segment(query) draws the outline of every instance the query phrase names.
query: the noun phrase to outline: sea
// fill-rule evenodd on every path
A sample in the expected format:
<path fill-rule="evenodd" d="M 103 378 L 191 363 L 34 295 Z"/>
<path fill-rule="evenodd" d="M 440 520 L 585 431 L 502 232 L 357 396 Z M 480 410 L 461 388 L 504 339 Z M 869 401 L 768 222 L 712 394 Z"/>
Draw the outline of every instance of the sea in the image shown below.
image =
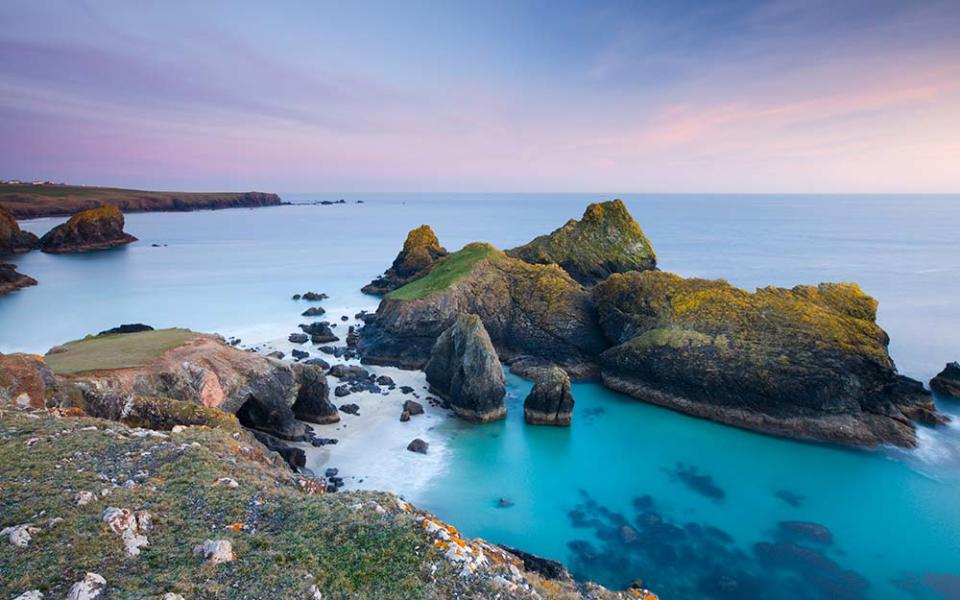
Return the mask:
<path fill-rule="evenodd" d="M 567 429 L 524 425 L 521 405 L 531 383 L 508 373 L 507 420 L 482 426 L 437 416 L 426 431 L 431 445 L 420 477 L 396 477 L 401 459 L 405 471 L 419 468 L 404 449 L 405 435 L 370 428 L 369 476 L 350 485 L 394 491 L 470 535 L 562 561 L 574 575 L 620 589 L 638 579 L 665 598 L 960 598 L 960 401 L 936 397 L 940 410 L 954 419 L 947 427 L 919 429 L 920 448 L 864 451 L 781 439 L 696 419 L 626 397 L 594 383 L 575 383 L 573 425 Z M 853 280 L 879 301 L 878 323 L 891 335 L 890 351 L 901 373 L 925 382 L 960 354 L 960 195 L 480 194 L 392 194 L 318 193 L 280 195 L 292 205 L 266 208 L 126 215 L 127 231 L 140 239 L 127 247 L 79 255 L 25 254 L 8 259 L 40 284 L 0 298 L 0 352 L 45 352 L 52 346 L 124 323 L 187 327 L 242 338 L 245 348 L 279 348 L 302 319 L 291 294 L 312 290 L 330 295 L 323 305 L 332 316 L 375 310 L 379 299 L 362 294 L 359 288 L 389 266 L 411 228 L 428 223 L 451 252 L 477 239 L 507 249 L 579 217 L 588 203 L 621 197 L 654 245 L 660 268 L 686 276 L 723 278 L 742 289 Z M 64 219 L 37 219 L 20 225 L 40 235 Z M 330 462 L 336 464 L 337 447 L 330 447 Z"/>

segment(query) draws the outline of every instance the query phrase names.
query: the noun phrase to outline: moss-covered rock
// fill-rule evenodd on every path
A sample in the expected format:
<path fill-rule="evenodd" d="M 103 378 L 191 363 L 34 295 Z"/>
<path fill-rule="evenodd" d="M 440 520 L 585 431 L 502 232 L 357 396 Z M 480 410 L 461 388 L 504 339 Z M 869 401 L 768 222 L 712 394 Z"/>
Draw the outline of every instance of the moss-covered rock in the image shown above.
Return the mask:
<path fill-rule="evenodd" d="M 364 293 L 375 295 L 384 295 L 425 274 L 437 260 L 447 255 L 446 249 L 440 246 L 438 238 L 428 225 L 421 225 L 408 233 L 402 249 L 387 271 L 362 289 Z"/>
<path fill-rule="evenodd" d="M 40 239 L 41 250 L 50 253 L 75 253 L 109 248 L 133 242 L 138 239 L 122 231 L 125 224 L 123 213 L 114 205 L 106 205 L 96 208 L 82 211 L 74 215 L 65 223 L 55 227 Z"/>
<path fill-rule="evenodd" d="M 652 245 L 620 199 L 610 201 L 590 204 L 580 221 L 572 220 L 553 232 L 536 238 L 527 244 L 507 251 L 509 255 L 534 264 L 558 264 L 582 285 L 592 285 L 604 279 L 612 273 L 649 270 L 656 268 L 656 257 Z"/>
<path fill-rule="evenodd" d="M 435 341 L 461 313 L 478 315 L 502 359 L 512 361 L 525 356 L 534 356 L 556 363 L 576 376 L 587 376 L 595 373 L 594 358 L 607 346 L 596 321 L 588 292 L 557 265 L 532 264 L 511 257 L 487 244 L 473 243 L 437 262 L 426 275 L 389 294 L 381 303 L 374 318 L 362 329 L 359 347 L 367 363 L 419 368 L 425 364 Z"/>
<path fill-rule="evenodd" d="M 39 239 L 33 233 L 21 230 L 15 216 L 0 206 L 0 255 L 12 253 L 23 253 L 39 247 Z"/>
<path fill-rule="evenodd" d="M 877 302 L 851 283 L 798 286 L 792 289 L 769 287 L 749 293 L 720 280 L 685 279 L 666 272 L 615 274 L 592 290 L 602 328 L 614 347 L 602 353 L 603 380 L 608 386 L 645 400 L 718 421 L 780 435 L 869 446 L 886 443 L 912 447 L 916 443 L 913 419 L 933 424 L 942 420 L 920 384 L 898 375 L 887 350 L 888 336 L 875 322 Z"/>

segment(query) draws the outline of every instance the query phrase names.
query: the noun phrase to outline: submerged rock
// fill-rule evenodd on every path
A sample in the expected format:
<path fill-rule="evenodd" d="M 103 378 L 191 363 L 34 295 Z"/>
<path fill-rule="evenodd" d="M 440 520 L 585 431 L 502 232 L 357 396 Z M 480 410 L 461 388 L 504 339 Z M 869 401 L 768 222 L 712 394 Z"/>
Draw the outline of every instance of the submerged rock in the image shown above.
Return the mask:
<path fill-rule="evenodd" d="M 17 290 L 26 287 L 37 285 L 37 281 L 29 276 L 19 273 L 14 265 L 7 263 L 0 262 L 0 296 Z"/>
<path fill-rule="evenodd" d="M 362 288 L 362 292 L 374 295 L 383 295 L 398 288 L 422 275 L 439 259 L 447 255 L 447 251 L 440 246 L 438 238 L 428 225 L 423 225 L 409 232 L 402 249 L 389 269 L 381 276 Z"/>
<path fill-rule="evenodd" d="M 603 381 L 607 386 L 646 401 L 697 416 L 758 431 L 790 437 L 865 446 L 888 443 L 909 447 L 917 445 L 913 419 L 932 424 L 945 421 L 919 383 L 898 375 L 887 350 L 888 336 L 875 322 L 877 302 L 851 283 L 798 286 L 791 289 L 768 287 L 749 293 L 720 280 L 687 279 L 661 272 L 615 274 L 592 290 L 602 328 L 614 346 L 601 355 Z"/>
<path fill-rule="evenodd" d="M 504 403 L 505 383 L 502 368 L 494 348 L 480 318 L 476 315 L 461 314 L 451 326 L 440 335 L 435 344 L 425 370 L 427 380 L 434 392 L 448 400 L 455 414 L 470 421 L 485 422 L 504 418 L 507 414 Z"/>
<path fill-rule="evenodd" d="M 15 216 L 0 206 L 0 255 L 14 253 L 23 253 L 39 247 L 39 240 L 37 236 L 30 232 L 21 230 Z"/>
<path fill-rule="evenodd" d="M 930 387 L 938 393 L 948 397 L 956 398 L 960 398 L 960 363 L 956 362 L 951 362 L 936 376 L 930 382 Z"/>
<path fill-rule="evenodd" d="M 50 253 L 73 253 L 104 249 L 137 241 L 135 237 L 124 232 L 124 217 L 119 209 L 112 205 L 106 205 L 101 207 L 82 211 L 76 214 L 65 223 L 55 227 L 40 239 L 41 250 Z"/>
<path fill-rule="evenodd" d="M 571 424 L 574 402 L 569 376 L 561 369 L 554 366 L 540 372 L 531 391 L 524 401 L 524 415 L 527 423 L 567 426 Z"/>
<path fill-rule="evenodd" d="M 656 268 L 656 257 L 651 244 L 622 201 L 618 199 L 606 202 L 590 204 L 585 211 L 581 220 L 570 220 L 565 225 L 549 234 L 538 237 L 525 245 L 506 251 L 510 255 L 530 263 L 545 264 L 557 264 L 583 285 L 593 285 L 614 273 L 650 270 Z"/>

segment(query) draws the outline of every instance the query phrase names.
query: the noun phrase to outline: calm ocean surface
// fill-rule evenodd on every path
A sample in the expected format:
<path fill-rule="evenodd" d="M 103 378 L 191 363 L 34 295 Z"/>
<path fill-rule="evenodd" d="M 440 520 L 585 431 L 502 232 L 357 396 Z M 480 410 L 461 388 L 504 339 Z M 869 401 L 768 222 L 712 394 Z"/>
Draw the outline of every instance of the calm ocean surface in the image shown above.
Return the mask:
<path fill-rule="evenodd" d="M 564 561 L 578 575 L 619 587 L 638 577 L 667 598 L 960 598 L 960 402 L 938 401 L 943 411 L 956 417 L 951 427 L 922 431 L 920 450 L 861 452 L 776 439 L 690 418 L 623 397 L 594 384 L 576 384 L 574 423 L 570 429 L 523 426 L 521 405 L 530 383 L 509 375 L 508 420 L 482 427 L 445 419 L 433 433 L 448 440 L 444 467 L 423 487 L 395 490 L 466 532 Z M 410 228 L 428 222 L 450 251 L 476 239 L 511 248 L 579 216 L 587 203 L 611 196 L 579 194 L 288 194 L 285 201 L 363 199 L 363 204 L 127 215 L 127 230 L 141 241 L 125 248 L 77 256 L 55 256 L 34 252 L 11 260 L 41 285 L 0 298 L 0 351 L 45 352 L 50 346 L 128 321 L 237 335 L 252 344 L 284 337 L 297 326 L 301 307 L 289 301 L 291 293 L 312 290 L 328 292 L 327 310 L 373 310 L 378 302 L 358 289 L 390 264 Z M 960 196 L 818 196 L 622 195 L 655 247 L 661 268 L 687 276 L 722 277 L 741 287 L 855 280 L 880 302 L 879 321 L 891 336 L 890 350 L 902 373 L 926 381 L 950 360 L 960 360 Z M 814 539 L 778 526 L 781 521 L 810 521 L 828 527 L 833 539 Z M 22 226 L 42 234 L 61 219 L 41 219 Z"/>

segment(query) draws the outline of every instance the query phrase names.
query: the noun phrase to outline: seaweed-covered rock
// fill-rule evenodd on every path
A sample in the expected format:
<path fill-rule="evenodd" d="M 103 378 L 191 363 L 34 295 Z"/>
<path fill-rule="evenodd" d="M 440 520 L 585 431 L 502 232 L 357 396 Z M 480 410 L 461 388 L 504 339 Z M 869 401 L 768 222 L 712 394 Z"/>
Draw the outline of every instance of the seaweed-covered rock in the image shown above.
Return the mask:
<path fill-rule="evenodd" d="M 728 424 L 784 436 L 866 446 L 889 443 L 907 447 L 916 446 L 914 419 L 930 424 L 945 422 L 920 383 L 898 375 L 887 350 L 888 336 L 875 322 L 877 302 L 850 283 L 825 284 L 788 289 L 769 287 L 749 293 L 720 280 L 687 279 L 661 272 L 615 274 L 592 290 L 601 325 L 614 347 L 601 354 L 603 381 L 608 387 L 656 404 Z"/>
<path fill-rule="evenodd" d="M 526 423 L 567 426 L 571 424 L 574 401 L 569 376 L 561 369 L 555 366 L 540 371 L 533 387 L 524 402 L 524 414 Z"/>
<path fill-rule="evenodd" d="M 500 356 L 508 360 L 525 355 L 535 355 L 558 365 L 577 377 L 596 375 L 595 357 L 608 346 L 597 324 L 589 293 L 557 265 L 535 265 L 510 257 L 488 244 L 473 243 L 437 262 L 428 274 L 388 294 L 381 303 L 375 316 L 360 331 L 359 349 L 364 362 L 409 368 L 421 368 L 426 362 L 436 339 L 463 313 L 478 314 Z"/>
<path fill-rule="evenodd" d="M 610 201 L 590 204 L 579 222 L 572 219 L 552 233 L 538 237 L 525 245 L 506 251 L 510 255 L 530 263 L 543 264 L 558 264 L 582 285 L 593 285 L 613 273 L 650 270 L 656 268 L 656 258 L 652 245 L 620 199 Z"/>
<path fill-rule="evenodd" d="M 73 253 L 104 249 L 137 241 L 135 237 L 123 231 L 125 223 L 123 215 L 117 207 L 112 205 L 106 205 L 96 208 L 82 211 L 74 215 L 65 223 L 55 227 L 40 239 L 41 250 L 50 253 Z"/>
<path fill-rule="evenodd" d="M 470 421 L 486 422 L 506 417 L 506 409 L 504 404 L 505 382 L 499 359 L 480 318 L 476 315 L 461 314 L 448 329 L 441 334 L 435 344 L 425 370 L 427 380 L 434 392 L 448 400 L 455 414 Z"/>
<path fill-rule="evenodd" d="M 21 230 L 15 216 L 0 206 L 0 255 L 12 253 L 23 253 L 39 247 L 39 239 L 33 233 Z"/>
<path fill-rule="evenodd" d="M 943 370 L 930 381 L 930 387 L 937 392 L 945 396 L 956 398 L 960 398 L 960 363 L 956 362 L 952 362 L 947 364 Z"/>
<path fill-rule="evenodd" d="M 26 287 L 37 285 L 37 281 L 34 279 L 17 271 L 15 265 L 7 263 L 0 262 L 0 296 L 17 290 Z"/>
<path fill-rule="evenodd" d="M 446 249 L 440 246 L 438 238 L 428 225 L 422 225 L 409 232 L 402 249 L 393 262 L 391 267 L 381 276 L 362 288 L 362 292 L 374 295 L 383 295 L 396 289 L 422 275 L 433 265 L 435 261 L 447 255 Z"/>

